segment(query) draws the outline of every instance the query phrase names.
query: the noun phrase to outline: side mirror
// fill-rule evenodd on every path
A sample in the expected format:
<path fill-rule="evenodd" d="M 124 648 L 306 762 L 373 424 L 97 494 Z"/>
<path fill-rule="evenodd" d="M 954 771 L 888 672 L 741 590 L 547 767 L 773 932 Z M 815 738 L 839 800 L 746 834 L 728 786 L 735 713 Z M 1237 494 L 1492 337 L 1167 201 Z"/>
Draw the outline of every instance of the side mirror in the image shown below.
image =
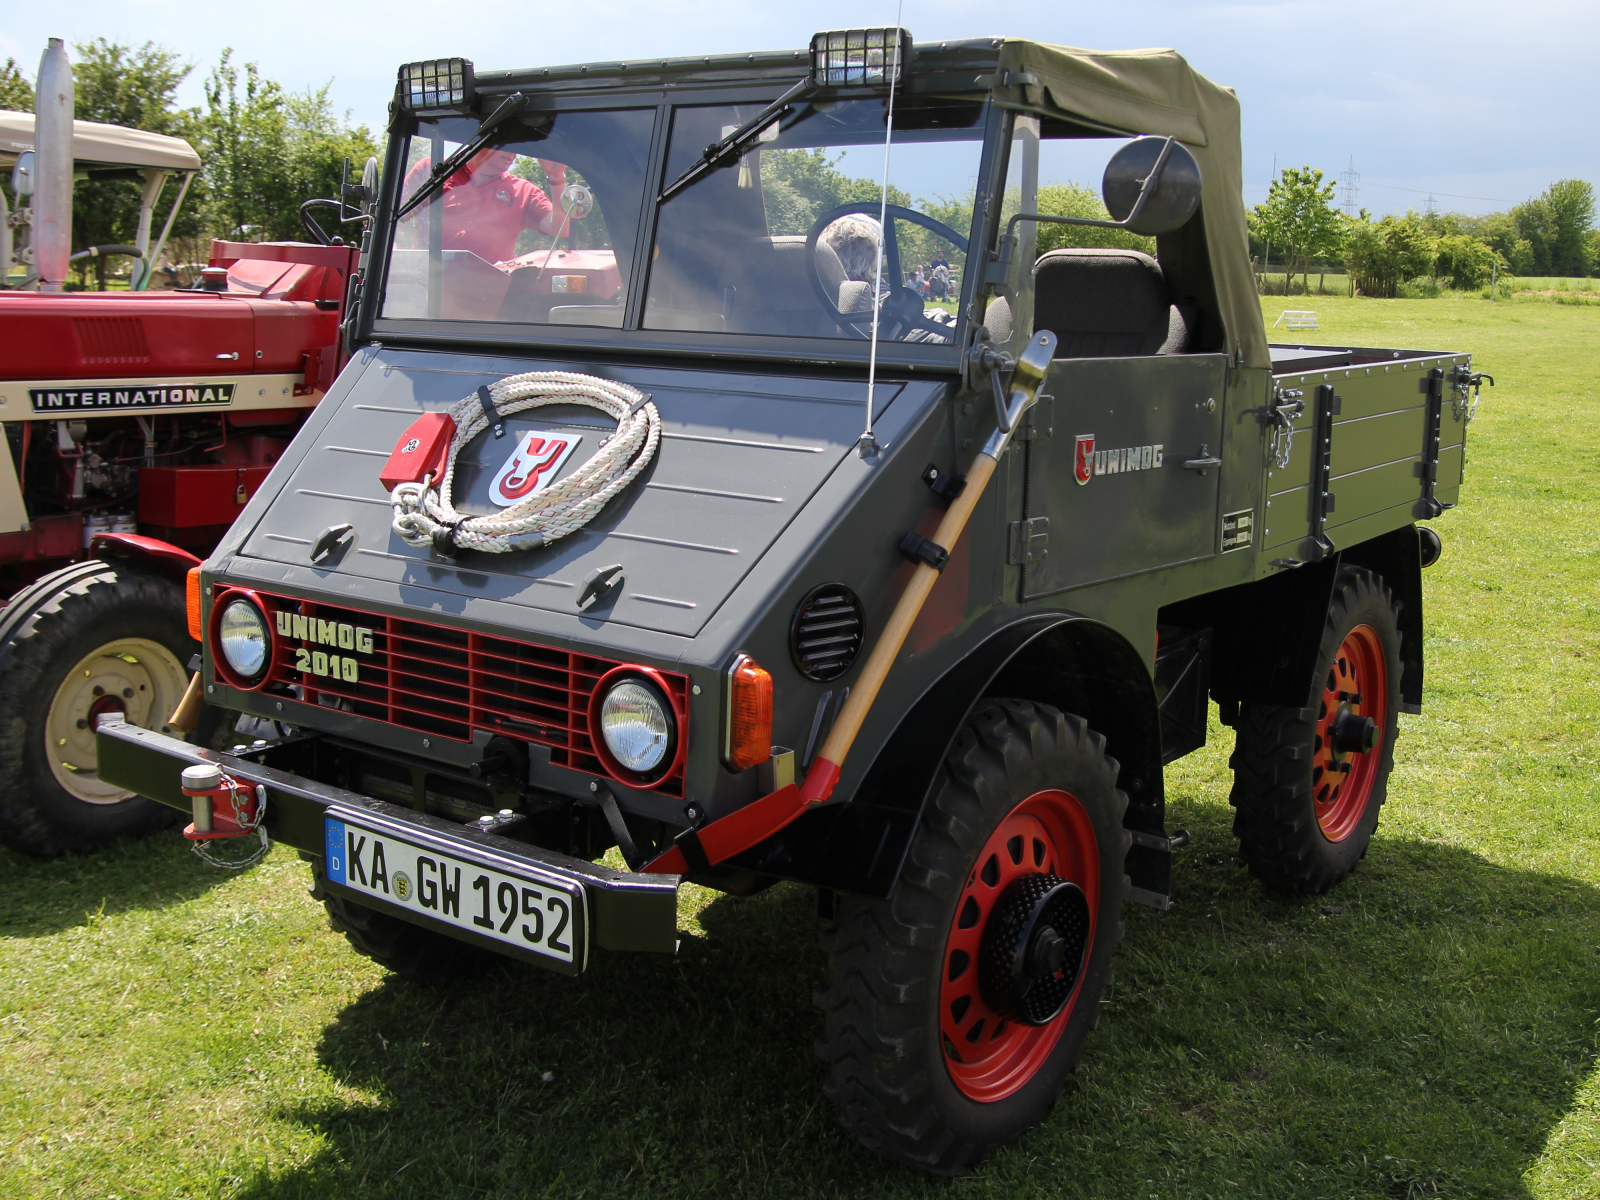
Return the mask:
<path fill-rule="evenodd" d="M 12 172 L 12 189 L 18 197 L 32 196 L 34 188 L 35 152 L 30 150 L 19 154 Z"/>
<path fill-rule="evenodd" d="M 1138 235 L 1151 236 L 1170 233 L 1183 226 L 1197 210 L 1201 196 L 1201 173 L 1196 159 L 1182 144 L 1171 138 L 1148 136 L 1136 139 L 1118 150 L 1108 163 L 1103 176 L 1102 197 L 1112 219 Z"/>
<path fill-rule="evenodd" d="M 361 182 L 363 197 L 360 206 L 363 212 L 370 215 L 375 211 L 378 197 L 379 183 L 379 166 L 376 158 L 369 156 L 363 168 Z"/>
<path fill-rule="evenodd" d="M 1103 180 L 1103 198 L 1111 219 L 1018 213 L 1011 217 L 983 280 L 986 288 L 1001 288 L 1008 275 L 1018 244 L 1016 225 L 1022 221 L 1129 230 L 1145 237 L 1176 231 L 1194 215 L 1201 198 L 1201 174 L 1194 156 L 1173 137 L 1146 136 L 1137 139 L 1120 149 L 1108 163 Z"/>

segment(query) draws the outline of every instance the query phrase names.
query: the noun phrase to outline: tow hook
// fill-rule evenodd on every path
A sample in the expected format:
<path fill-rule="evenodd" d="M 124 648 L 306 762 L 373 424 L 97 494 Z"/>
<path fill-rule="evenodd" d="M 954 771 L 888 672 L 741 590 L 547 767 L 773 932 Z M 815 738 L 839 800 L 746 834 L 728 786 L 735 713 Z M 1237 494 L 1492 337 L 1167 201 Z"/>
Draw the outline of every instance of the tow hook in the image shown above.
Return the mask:
<path fill-rule="evenodd" d="M 192 842 L 195 853 L 213 865 L 235 871 L 259 861 L 270 847 L 267 833 L 261 823 L 267 809 L 267 788 L 235 780 L 213 762 L 189 765 L 181 773 L 180 788 L 191 799 L 193 822 L 183 830 L 183 836 Z M 241 860 L 221 860 L 207 851 L 205 843 L 230 838 L 247 837 L 257 835 L 259 846 L 251 855 Z"/>

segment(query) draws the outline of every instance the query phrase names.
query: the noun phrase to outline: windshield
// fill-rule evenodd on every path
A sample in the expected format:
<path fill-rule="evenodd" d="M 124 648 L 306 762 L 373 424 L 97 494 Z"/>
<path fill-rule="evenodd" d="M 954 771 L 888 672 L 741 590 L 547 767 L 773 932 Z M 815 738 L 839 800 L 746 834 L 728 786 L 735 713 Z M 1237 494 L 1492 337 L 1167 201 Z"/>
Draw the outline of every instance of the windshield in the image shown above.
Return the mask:
<path fill-rule="evenodd" d="M 671 198 L 661 207 L 642 324 L 649 329 L 866 339 L 877 307 L 880 340 L 949 343 L 955 336 L 957 304 L 966 269 L 983 135 L 984 105 L 970 102 L 907 102 L 902 96 L 895 112 L 886 224 L 879 228 L 886 99 L 877 98 L 807 103 L 762 131 L 752 150 Z M 710 145 L 761 113 L 761 104 L 679 107 L 674 115 L 664 179 L 676 179 Z"/>
<path fill-rule="evenodd" d="M 529 114 L 507 121 L 490 144 L 454 173 L 442 189 L 397 222 L 381 313 L 388 318 L 426 318 L 621 327 L 648 162 L 654 109 Z M 475 136 L 477 121 L 454 117 L 421 121 L 409 144 L 400 205 L 422 186 L 432 167 Z"/>

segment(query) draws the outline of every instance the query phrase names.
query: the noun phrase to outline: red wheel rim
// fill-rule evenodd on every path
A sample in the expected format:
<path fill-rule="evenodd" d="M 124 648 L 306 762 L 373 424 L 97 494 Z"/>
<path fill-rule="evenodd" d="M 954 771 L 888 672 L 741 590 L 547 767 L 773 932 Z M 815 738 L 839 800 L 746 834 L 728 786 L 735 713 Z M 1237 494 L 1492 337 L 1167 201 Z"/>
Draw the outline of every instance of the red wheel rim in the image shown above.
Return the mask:
<path fill-rule="evenodd" d="M 1320 702 L 1314 745 L 1312 780 L 1315 813 L 1324 837 L 1333 842 L 1342 841 L 1354 832 L 1367 808 L 1378 773 L 1388 715 L 1388 664 L 1383 645 L 1375 629 L 1362 623 L 1348 632 L 1328 669 Z M 1336 745 L 1335 728 L 1342 717 L 1346 722 L 1370 717 L 1375 727 L 1372 747 L 1366 751 L 1342 750 Z"/>
<path fill-rule="evenodd" d="M 1053 874 L 1082 888 L 1091 919 L 1088 944 L 1092 953 L 1098 916 L 1100 880 L 1097 843 L 1092 823 L 1079 801 L 1067 792 L 1047 789 L 1024 799 L 1001 821 L 980 852 L 956 904 L 942 964 L 940 994 L 940 1031 L 946 1068 L 957 1089 L 974 1101 L 991 1104 L 1013 1094 L 1031 1079 L 1053 1051 L 1082 991 L 1082 973 L 1064 1008 L 1045 1025 L 1033 1026 L 1010 1020 L 990 1006 L 979 989 L 980 944 L 992 910 L 1010 884 L 1028 874 Z"/>

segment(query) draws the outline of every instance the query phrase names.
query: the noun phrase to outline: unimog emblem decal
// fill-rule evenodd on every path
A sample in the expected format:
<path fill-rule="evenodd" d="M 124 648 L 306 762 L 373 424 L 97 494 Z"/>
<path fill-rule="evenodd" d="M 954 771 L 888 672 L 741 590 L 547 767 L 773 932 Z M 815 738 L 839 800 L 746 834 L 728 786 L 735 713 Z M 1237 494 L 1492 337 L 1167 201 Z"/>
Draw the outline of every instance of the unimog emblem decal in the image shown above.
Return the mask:
<path fill-rule="evenodd" d="M 1147 445 L 1108 450 L 1095 450 L 1096 435 L 1081 435 L 1077 435 L 1074 474 L 1077 484 L 1084 485 L 1097 476 L 1161 468 L 1164 460 L 1164 444 Z"/>
<path fill-rule="evenodd" d="M 1080 486 L 1088 483 L 1093 474 L 1093 464 L 1095 435 L 1078 435 L 1076 440 L 1075 479 Z"/>
<path fill-rule="evenodd" d="M 519 439 L 514 450 L 495 476 L 490 487 L 490 500 L 500 507 L 508 507 L 538 494 L 554 482 L 566 460 L 582 440 L 582 435 L 552 434 L 547 431 L 527 431 Z"/>

